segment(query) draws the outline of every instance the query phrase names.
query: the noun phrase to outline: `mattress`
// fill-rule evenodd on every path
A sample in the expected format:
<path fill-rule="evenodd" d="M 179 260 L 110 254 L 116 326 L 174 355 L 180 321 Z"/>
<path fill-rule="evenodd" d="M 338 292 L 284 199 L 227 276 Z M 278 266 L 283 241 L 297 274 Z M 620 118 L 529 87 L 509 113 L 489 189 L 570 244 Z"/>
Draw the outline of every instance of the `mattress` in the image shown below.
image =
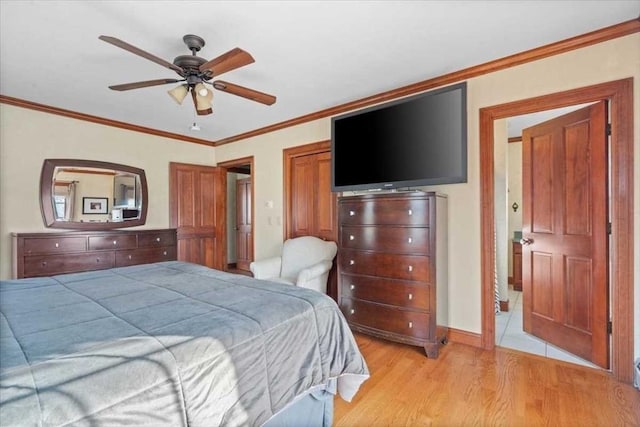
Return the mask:
<path fill-rule="evenodd" d="M 349 402 L 370 373 L 343 316 L 332 299 L 315 291 L 223 272 L 192 264 L 175 261 L 91 272 L 0 282 L 0 419 L 3 425 L 81 425 L 260 426 L 299 399 L 336 379 L 338 395 Z"/>

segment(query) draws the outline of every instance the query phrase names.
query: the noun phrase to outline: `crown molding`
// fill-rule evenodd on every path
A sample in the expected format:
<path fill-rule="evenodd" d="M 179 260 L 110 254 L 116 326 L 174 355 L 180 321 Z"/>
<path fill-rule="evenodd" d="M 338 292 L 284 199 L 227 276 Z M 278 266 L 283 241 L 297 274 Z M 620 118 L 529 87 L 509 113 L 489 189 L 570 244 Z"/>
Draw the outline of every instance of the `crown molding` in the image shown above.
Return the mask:
<path fill-rule="evenodd" d="M 80 120 L 123 129 L 131 131 L 149 134 L 157 136 L 210 146 L 215 145 L 212 141 L 190 137 L 182 135 L 150 128 L 123 122 L 86 114 L 42 104 L 0 94 L 0 103 L 43 112 Z"/>

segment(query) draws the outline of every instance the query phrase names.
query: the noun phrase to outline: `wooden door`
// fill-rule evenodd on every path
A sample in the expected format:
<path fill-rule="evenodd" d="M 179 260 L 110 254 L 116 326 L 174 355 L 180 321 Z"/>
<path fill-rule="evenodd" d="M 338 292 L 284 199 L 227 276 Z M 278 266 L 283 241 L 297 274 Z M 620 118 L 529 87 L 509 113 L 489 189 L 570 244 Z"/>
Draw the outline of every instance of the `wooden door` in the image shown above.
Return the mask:
<path fill-rule="evenodd" d="M 338 236 L 337 221 L 337 195 L 331 192 L 331 149 L 330 140 L 315 143 L 284 150 L 285 209 L 285 239 L 301 236 L 315 236 L 325 240 L 336 241 Z M 337 300 L 337 272 L 335 263 L 329 274 L 327 286 L 327 294 Z"/>
<path fill-rule="evenodd" d="M 176 163 L 170 163 L 170 178 L 169 183 L 170 205 L 170 219 L 171 227 L 177 229 L 177 236 L 178 260 L 200 264 L 221 270 L 225 270 L 226 260 L 226 176 L 224 169 L 206 166 Z"/>
<path fill-rule="evenodd" d="M 331 152 L 320 152 L 294 158 L 291 162 L 291 192 L 290 196 L 292 210 L 291 215 L 291 222 L 292 226 L 289 232 L 289 238 L 309 235 L 318 237 L 327 240 L 336 240 L 336 195 L 331 192 Z"/>
<path fill-rule="evenodd" d="M 252 198 L 251 193 L 251 178 L 245 178 L 236 180 L 236 258 L 237 268 L 241 270 L 249 271 L 249 265 L 253 259 L 252 244 L 251 202 Z"/>
<path fill-rule="evenodd" d="M 524 330 L 544 340 L 605 368 L 609 368 L 609 337 L 607 326 L 609 317 L 607 207 L 607 169 L 606 102 L 601 102 L 524 130 L 523 135 L 523 243 L 522 249 Z"/>

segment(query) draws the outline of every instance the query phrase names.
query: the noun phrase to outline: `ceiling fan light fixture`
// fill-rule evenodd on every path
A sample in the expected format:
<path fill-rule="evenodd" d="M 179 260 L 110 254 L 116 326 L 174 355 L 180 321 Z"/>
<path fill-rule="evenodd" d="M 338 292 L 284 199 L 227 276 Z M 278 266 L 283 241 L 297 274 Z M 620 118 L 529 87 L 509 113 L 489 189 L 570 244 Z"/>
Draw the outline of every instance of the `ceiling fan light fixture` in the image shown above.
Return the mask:
<path fill-rule="evenodd" d="M 168 93 L 177 103 L 181 105 L 184 99 L 188 93 L 188 85 L 184 84 L 182 84 L 168 91 Z"/>
<path fill-rule="evenodd" d="M 206 89 L 206 87 L 202 83 L 198 83 L 194 88 L 196 95 L 196 109 L 199 111 L 207 110 L 212 108 L 213 92 Z M 206 92 L 206 95 L 201 95 L 202 92 Z"/>

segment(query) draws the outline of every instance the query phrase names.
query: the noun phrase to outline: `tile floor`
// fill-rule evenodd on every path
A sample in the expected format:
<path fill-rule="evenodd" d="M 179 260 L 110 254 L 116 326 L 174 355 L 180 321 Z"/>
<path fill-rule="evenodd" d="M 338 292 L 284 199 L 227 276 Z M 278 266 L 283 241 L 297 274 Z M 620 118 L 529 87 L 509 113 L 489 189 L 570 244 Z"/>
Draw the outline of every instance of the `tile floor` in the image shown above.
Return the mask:
<path fill-rule="evenodd" d="M 501 312 L 496 315 L 496 345 L 503 347 L 514 349 L 538 355 L 599 369 L 596 365 L 558 348 L 532 335 L 528 334 L 523 331 L 523 316 L 522 293 L 509 288 L 509 312 Z"/>

